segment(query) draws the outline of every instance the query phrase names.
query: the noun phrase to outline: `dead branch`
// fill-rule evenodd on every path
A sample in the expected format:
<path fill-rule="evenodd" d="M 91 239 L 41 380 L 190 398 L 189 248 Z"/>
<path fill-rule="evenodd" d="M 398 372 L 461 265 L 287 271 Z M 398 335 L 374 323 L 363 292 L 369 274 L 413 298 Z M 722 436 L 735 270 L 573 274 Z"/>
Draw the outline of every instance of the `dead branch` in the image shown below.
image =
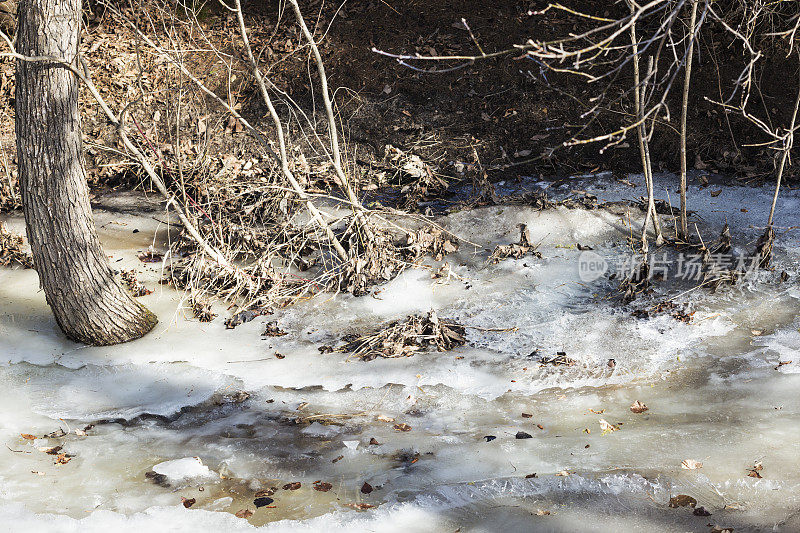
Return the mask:
<path fill-rule="evenodd" d="M 240 35 L 243 41 L 251 66 L 254 75 L 277 132 L 280 154 L 279 160 L 282 172 L 297 194 L 304 200 L 309 211 L 317 222 L 324 230 L 340 258 L 346 262 L 347 254 L 339 241 L 314 204 L 310 199 L 289 168 L 284 129 L 270 96 L 264 79 L 253 55 L 246 29 L 241 6 L 241 0 L 236 0 L 236 15 L 238 20 Z"/>
<path fill-rule="evenodd" d="M 690 20 L 690 24 L 688 48 L 685 70 L 685 74 L 682 98 L 681 117 L 680 144 L 680 163 L 681 167 L 680 182 L 680 238 L 685 240 L 688 236 L 687 209 L 687 198 L 686 194 L 687 182 L 687 155 L 686 151 L 687 121 L 689 92 L 696 30 L 696 23 L 699 0 L 692 0 L 692 8 Z"/>

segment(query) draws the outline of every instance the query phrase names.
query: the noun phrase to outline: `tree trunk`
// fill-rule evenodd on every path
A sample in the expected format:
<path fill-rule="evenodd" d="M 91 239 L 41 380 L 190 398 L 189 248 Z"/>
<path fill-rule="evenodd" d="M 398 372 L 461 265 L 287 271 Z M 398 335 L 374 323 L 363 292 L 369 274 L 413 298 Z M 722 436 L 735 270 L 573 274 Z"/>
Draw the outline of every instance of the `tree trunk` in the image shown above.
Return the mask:
<path fill-rule="evenodd" d="M 99 243 L 92 216 L 82 157 L 80 122 L 78 103 L 78 80 L 66 69 L 55 64 L 18 61 L 16 73 L 16 133 L 18 164 L 27 232 L 40 282 L 57 322 L 69 339 L 93 345 L 110 345 L 136 339 L 150 331 L 157 322 L 155 315 L 131 298 L 118 282 Z M 26 56 L 52 56 L 71 62 L 76 62 L 81 20 L 81 0 L 21 0 L 18 7 L 17 51 Z"/>

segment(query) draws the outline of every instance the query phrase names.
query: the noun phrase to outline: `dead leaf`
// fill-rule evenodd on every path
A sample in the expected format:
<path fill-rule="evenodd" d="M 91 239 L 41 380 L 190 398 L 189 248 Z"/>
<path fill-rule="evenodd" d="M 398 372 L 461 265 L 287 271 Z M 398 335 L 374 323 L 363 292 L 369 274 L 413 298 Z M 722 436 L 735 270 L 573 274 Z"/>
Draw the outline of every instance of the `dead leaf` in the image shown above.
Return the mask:
<path fill-rule="evenodd" d="M 637 400 L 633 402 L 633 403 L 630 407 L 630 409 L 633 413 L 638 414 L 642 413 L 648 410 L 649 408 L 644 404 L 638 400 Z"/>
<path fill-rule="evenodd" d="M 604 432 L 611 432 L 619 430 L 619 427 L 615 426 L 604 419 L 600 419 L 599 424 L 601 428 Z"/>
<path fill-rule="evenodd" d="M 731 528 L 725 528 L 715 525 L 711 528 L 710 533 L 733 533 L 735 529 Z"/>
<path fill-rule="evenodd" d="M 265 328 L 263 335 L 267 337 L 275 337 L 284 336 L 288 334 L 288 333 L 280 328 L 277 323 L 273 321 L 267 324 Z"/>
<path fill-rule="evenodd" d="M 546 516 L 551 514 L 552 513 L 548 510 L 540 510 L 542 509 L 538 510 L 537 511 L 536 515 L 539 516 Z"/>
<path fill-rule="evenodd" d="M 190 508 L 196 503 L 196 499 L 194 498 L 189 498 L 181 497 L 181 499 L 182 503 L 185 508 Z"/>
<path fill-rule="evenodd" d="M 332 489 L 332 485 L 331 483 L 318 481 L 313 484 L 314 491 L 315 490 L 322 492 L 327 492 Z"/>
<path fill-rule="evenodd" d="M 66 464 L 72 459 L 64 453 L 57 455 L 56 462 L 56 464 Z"/>
<path fill-rule="evenodd" d="M 528 413 L 524 413 L 523 411 L 522 416 L 524 418 L 532 418 L 533 415 Z"/>
<path fill-rule="evenodd" d="M 365 481 L 360 490 L 362 494 L 369 494 L 375 489 L 368 483 L 366 482 Z"/>
<path fill-rule="evenodd" d="M 241 509 L 235 513 L 235 517 L 242 518 L 246 519 L 252 516 L 253 512 L 248 509 Z"/>
<path fill-rule="evenodd" d="M 24 434 L 25 433 L 21 434 L 21 436 L 23 439 L 30 440 L 35 440 L 37 437 L 33 435 L 29 434 Z"/>
<path fill-rule="evenodd" d="M 570 475 L 572 473 L 566 470 L 561 470 L 563 471 L 560 471 L 555 474 L 556 476 L 565 477 Z"/>
<path fill-rule="evenodd" d="M 711 516 L 712 513 L 711 513 L 704 508 L 704 507 L 700 506 L 700 507 L 695 508 L 693 512 L 693 515 L 706 517 L 707 516 Z"/>
<path fill-rule="evenodd" d="M 682 468 L 691 470 L 695 469 L 699 469 L 703 467 L 703 463 L 690 459 L 685 459 L 681 464 Z"/>
<path fill-rule="evenodd" d="M 763 464 L 759 461 L 754 463 L 753 467 L 747 469 L 748 473 L 747 475 L 754 478 L 761 479 L 762 477 L 760 472 L 763 468 Z"/>
<path fill-rule="evenodd" d="M 696 499 L 688 495 L 678 495 L 670 498 L 668 506 L 671 508 L 684 507 L 690 507 L 694 508 L 697 503 Z"/>
<path fill-rule="evenodd" d="M 406 432 L 411 430 L 413 428 L 409 425 L 404 423 L 399 423 L 401 424 L 396 424 L 392 427 L 397 431 Z"/>
<path fill-rule="evenodd" d="M 48 447 L 39 447 L 38 450 L 48 454 L 51 455 L 57 455 L 63 447 L 59 445 L 58 446 Z"/>
<path fill-rule="evenodd" d="M 297 490 L 302 487 L 301 486 L 301 482 L 293 482 L 283 485 L 282 489 L 285 490 L 293 490 L 291 491 Z"/>
<path fill-rule="evenodd" d="M 375 506 L 369 504 L 363 503 L 348 503 L 350 504 L 346 504 L 346 506 L 360 511 L 366 510 L 374 507 Z"/>
<path fill-rule="evenodd" d="M 265 507 L 263 506 L 268 506 L 274 502 L 272 498 L 264 496 L 265 497 L 260 497 L 254 498 L 253 504 L 254 504 L 256 508 Z"/>
<path fill-rule="evenodd" d="M 144 263 L 155 263 L 163 261 L 163 254 L 159 252 L 153 251 L 149 251 L 141 253 L 137 256 L 139 260 Z"/>

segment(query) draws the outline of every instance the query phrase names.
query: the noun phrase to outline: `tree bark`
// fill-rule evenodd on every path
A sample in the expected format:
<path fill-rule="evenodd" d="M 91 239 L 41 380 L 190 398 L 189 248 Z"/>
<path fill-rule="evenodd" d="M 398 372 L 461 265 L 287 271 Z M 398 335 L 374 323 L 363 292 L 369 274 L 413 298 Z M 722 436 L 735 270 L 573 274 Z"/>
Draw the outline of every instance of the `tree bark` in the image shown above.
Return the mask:
<path fill-rule="evenodd" d="M 78 96 L 78 80 L 64 67 L 44 62 L 27 62 L 18 60 L 16 74 L 16 133 L 18 165 L 27 233 L 42 288 L 59 326 L 70 340 L 95 345 L 110 345 L 139 338 L 151 330 L 157 321 L 155 315 L 131 298 L 119 283 L 99 243 L 93 220 L 83 164 Z M 21 0 L 18 7 L 17 49 L 22 55 L 58 57 L 69 63 L 77 62 L 81 15 L 81 0 Z"/>

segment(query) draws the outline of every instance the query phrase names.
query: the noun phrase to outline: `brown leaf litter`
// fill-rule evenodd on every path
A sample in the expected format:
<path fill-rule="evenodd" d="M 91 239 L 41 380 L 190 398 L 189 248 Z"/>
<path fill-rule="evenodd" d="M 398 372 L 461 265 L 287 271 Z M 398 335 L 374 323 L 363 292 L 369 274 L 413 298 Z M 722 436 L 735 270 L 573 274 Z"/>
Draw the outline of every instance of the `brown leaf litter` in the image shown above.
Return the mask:
<path fill-rule="evenodd" d="M 126 270 L 121 273 L 120 276 L 125 285 L 126 285 L 132 296 L 139 297 L 151 294 L 153 291 L 145 287 L 142 283 L 138 281 L 135 270 Z"/>
<path fill-rule="evenodd" d="M 30 254 L 23 251 L 22 247 L 24 242 L 22 237 L 6 230 L 4 226 L 0 223 L 0 266 L 9 267 L 18 265 L 26 269 L 33 268 L 33 260 Z"/>
<path fill-rule="evenodd" d="M 537 246 L 531 242 L 530 233 L 526 224 L 517 224 L 520 232 L 520 237 L 519 242 L 505 245 L 498 245 L 487 260 L 485 264 L 496 264 L 501 260 L 511 257 L 517 259 L 521 258 L 529 253 L 538 258 L 542 258 L 542 254 L 535 250 Z"/>
<path fill-rule="evenodd" d="M 380 327 L 377 332 L 351 339 L 338 350 L 346 353 L 351 352 L 362 360 L 369 361 L 381 357 L 385 358 L 406 357 L 424 349 L 435 349 L 439 351 L 447 351 L 466 343 L 465 334 L 465 327 L 451 320 L 439 318 L 435 311 L 431 311 L 425 315 L 413 315 L 402 321 L 391 322 Z"/>

